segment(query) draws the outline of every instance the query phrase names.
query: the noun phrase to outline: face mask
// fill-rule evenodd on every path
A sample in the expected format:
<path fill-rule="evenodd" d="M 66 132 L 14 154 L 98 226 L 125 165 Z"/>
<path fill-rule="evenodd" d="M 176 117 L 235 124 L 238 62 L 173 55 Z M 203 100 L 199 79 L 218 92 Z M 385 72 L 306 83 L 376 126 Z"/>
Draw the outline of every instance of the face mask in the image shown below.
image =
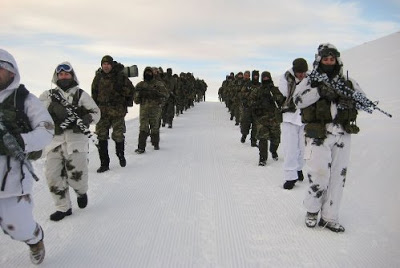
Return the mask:
<path fill-rule="evenodd" d="M 56 84 L 63 90 L 66 90 L 70 88 L 76 84 L 74 80 L 72 79 L 61 79 L 63 80 L 58 80 Z"/>
<path fill-rule="evenodd" d="M 149 81 L 153 79 L 153 75 L 148 73 L 145 73 L 144 75 L 144 79 L 145 81 Z"/>
<path fill-rule="evenodd" d="M 321 70 L 328 74 L 333 72 L 335 68 L 335 65 L 326 65 L 321 63 L 320 66 Z"/>
<path fill-rule="evenodd" d="M 272 80 L 268 79 L 266 80 L 262 80 L 262 84 L 265 85 L 266 85 L 272 82 L 270 81 Z"/>

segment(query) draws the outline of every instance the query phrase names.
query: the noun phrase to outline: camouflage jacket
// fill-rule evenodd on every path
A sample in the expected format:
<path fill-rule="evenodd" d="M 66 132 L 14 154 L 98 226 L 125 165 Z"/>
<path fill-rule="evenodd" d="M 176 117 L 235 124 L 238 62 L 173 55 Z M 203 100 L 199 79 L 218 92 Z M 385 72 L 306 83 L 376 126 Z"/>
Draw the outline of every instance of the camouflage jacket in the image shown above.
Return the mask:
<path fill-rule="evenodd" d="M 107 74 L 102 71 L 98 71 L 92 83 L 92 87 L 91 91 L 93 99 L 100 109 L 102 115 L 119 116 L 123 117 L 126 115 L 127 111 L 126 99 L 130 96 L 134 87 L 132 83 L 127 76 L 123 75 L 122 72 L 117 72 L 112 70 L 111 72 Z"/>
<path fill-rule="evenodd" d="M 157 106 L 162 106 L 169 97 L 169 93 L 167 88 L 166 88 L 164 83 L 155 79 L 148 81 L 143 81 L 139 82 L 136 86 L 136 90 L 134 96 L 134 100 L 136 104 L 144 105 Z"/>

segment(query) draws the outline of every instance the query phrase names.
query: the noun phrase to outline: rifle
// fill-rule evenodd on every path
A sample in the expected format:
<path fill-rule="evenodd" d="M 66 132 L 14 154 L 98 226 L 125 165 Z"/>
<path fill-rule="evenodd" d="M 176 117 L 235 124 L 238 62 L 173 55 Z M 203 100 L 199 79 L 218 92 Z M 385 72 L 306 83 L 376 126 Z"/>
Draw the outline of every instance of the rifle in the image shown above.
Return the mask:
<path fill-rule="evenodd" d="M 4 146 L 6 147 L 8 151 L 11 155 L 13 157 L 19 161 L 25 166 L 26 166 L 28 170 L 36 181 L 40 180 L 39 179 L 35 173 L 31 162 L 27 159 L 27 155 L 26 155 L 14 136 L 11 134 L 3 123 L 3 118 L 4 114 L 0 112 L 0 132 L 1 130 L 4 134 L 2 138 Z"/>
<path fill-rule="evenodd" d="M 339 96 L 352 100 L 355 104 L 355 108 L 358 110 L 362 110 L 372 114 L 373 110 L 377 110 L 391 118 L 392 115 L 384 111 L 377 106 L 379 102 L 374 102 L 367 98 L 364 94 L 349 87 L 345 83 L 344 79 L 340 79 L 337 81 L 330 81 L 326 73 L 321 74 L 317 70 L 313 70 L 309 76 L 311 84 L 316 83 L 318 84 L 321 83 L 327 86 L 335 91 Z M 338 106 L 338 109 L 345 109 L 342 107 Z"/>
<path fill-rule="evenodd" d="M 63 123 L 59 124 L 62 129 L 66 129 L 71 123 L 76 122 L 76 124 L 84 135 L 88 136 L 89 139 L 90 137 L 95 144 L 97 147 L 97 142 L 94 138 L 93 134 L 90 130 L 83 122 L 79 115 L 76 112 L 77 107 L 76 107 L 63 98 L 58 92 L 54 90 L 50 90 L 50 97 L 55 97 L 53 98 L 62 105 L 66 109 L 68 116 Z"/>

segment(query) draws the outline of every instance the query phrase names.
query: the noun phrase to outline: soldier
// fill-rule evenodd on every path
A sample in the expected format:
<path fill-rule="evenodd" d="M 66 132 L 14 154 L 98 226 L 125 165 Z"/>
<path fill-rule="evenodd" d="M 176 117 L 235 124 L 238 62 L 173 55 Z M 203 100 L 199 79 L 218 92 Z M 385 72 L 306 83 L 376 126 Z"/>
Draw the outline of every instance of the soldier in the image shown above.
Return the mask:
<path fill-rule="evenodd" d="M 55 135 L 50 145 L 46 147 L 46 157 L 45 172 L 49 189 L 55 203 L 57 211 L 49 216 L 51 221 L 59 221 L 72 214 L 71 203 L 69 192 L 69 187 L 73 188 L 77 195 L 77 201 L 79 208 L 86 208 L 88 201 L 87 193 L 88 189 L 88 164 L 89 142 L 88 136 L 83 133 L 77 120 L 81 120 L 84 127 L 88 128 L 91 123 L 97 123 L 100 119 L 100 110 L 89 94 L 79 88 L 79 82 L 72 66 L 69 62 L 62 62 L 56 68 L 53 75 L 52 82 L 58 86 L 54 89 L 51 89 L 42 93 L 40 98 L 50 113 L 55 123 Z M 76 115 L 74 115 L 66 109 L 72 109 Z"/>
<path fill-rule="evenodd" d="M 259 71 L 255 69 L 252 73 L 252 77 L 247 84 L 244 85 L 241 90 L 241 95 L 243 106 L 243 112 L 241 124 L 241 135 L 242 133 L 241 142 L 244 143 L 246 138 L 249 133 L 251 128 L 251 139 L 250 137 L 252 147 L 257 147 L 257 143 L 256 134 L 257 133 L 256 126 L 254 122 L 253 113 L 252 109 L 249 106 L 249 97 L 251 92 L 261 87 L 261 83 L 259 81 Z"/>
<path fill-rule="evenodd" d="M 284 98 L 276 86 L 274 86 L 270 73 L 265 70 L 262 74 L 262 86 L 256 88 L 250 93 L 249 100 L 252 111 L 253 111 L 254 121 L 256 125 L 257 133 L 256 137 L 259 141 L 259 165 L 265 167 L 268 156 L 268 140 L 270 140 L 270 145 L 269 150 L 271 153 L 274 160 L 278 160 L 277 150 L 280 142 L 280 107 L 283 102 Z"/>
<path fill-rule="evenodd" d="M 166 100 L 169 96 L 168 91 L 163 83 L 155 78 L 154 71 L 151 67 L 146 67 L 143 74 L 144 80 L 140 82 L 136 85 L 136 89 L 134 97 L 135 104 L 140 104 L 140 125 L 139 130 L 138 147 L 135 151 L 136 153 L 140 154 L 145 153 L 146 141 L 149 134 L 155 150 L 159 150 L 160 134 L 159 132 L 162 108 Z"/>
<path fill-rule="evenodd" d="M 360 130 L 355 124 L 357 113 L 354 100 L 339 94 L 337 88 L 339 84 L 344 84 L 364 97 L 362 90 L 354 80 L 344 77 L 342 72 L 343 66 L 339 51 L 330 42 L 319 45 L 313 66 L 313 70 L 296 88 L 294 95 L 294 104 L 301 109 L 302 120 L 305 124 L 305 132 L 306 140 L 304 157 L 306 161 L 309 186 L 304 203 L 307 212 L 305 220 L 306 226 L 312 228 L 316 226 L 318 219 L 318 214 L 321 213 L 321 218 L 318 225 L 329 229 L 335 232 L 344 232 L 345 228 L 339 223 L 339 210 L 346 178 L 350 154 L 351 134 L 357 134 Z M 324 80 L 320 80 L 321 76 Z"/>
<path fill-rule="evenodd" d="M 293 61 L 293 67 L 286 71 L 284 75 L 280 79 L 279 89 L 286 98 L 282 108 L 282 115 L 283 119 L 282 128 L 282 140 L 284 155 L 284 181 L 283 188 L 289 190 L 293 188 L 297 180 L 302 181 L 304 177 L 302 171 L 304 164 L 303 155 L 304 157 L 304 125 L 301 120 L 300 110 L 295 107 L 293 100 L 293 94 L 297 85 L 305 78 L 308 67 L 307 61 L 302 58 L 298 58 Z"/>
<path fill-rule="evenodd" d="M 92 83 L 92 97 L 101 110 L 101 118 L 96 127 L 96 131 L 98 138 L 98 149 L 101 165 L 97 172 L 101 173 L 109 170 L 109 164 L 110 160 L 108 152 L 108 147 L 109 131 L 112 127 L 112 138 L 115 142 L 117 156 L 121 167 L 126 167 L 126 160 L 124 155 L 125 147 L 125 138 L 124 134 L 126 131 L 125 120 L 125 116 L 127 113 L 127 105 L 126 100 L 131 95 L 134 90 L 134 86 L 127 76 L 123 74 L 121 70 L 116 67 L 120 66 L 115 62 L 111 56 L 107 55 L 101 59 L 101 69 L 97 71 L 96 75 Z"/>
<path fill-rule="evenodd" d="M 232 104 L 231 109 L 233 113 L 235 120 L 235 125 L 239 125 L 240 123 L 240 109 L 241 103 L 240 92 L 243 85 L 244 80 L 243 79 L 243 74 L 242 72 L 238 72 L 235 76 L 235 78 L 230 87 L 231 96 Z"/>
<path fill-rule="evenodd" d="M 167 100 L 163 109 L 163 112 L 162 125 L 168 124 L 168 128 L 172 128 L 173 119 L 175 114 L 175 103 L 177 87 L 177 80 L 173 77 L 171 68 L 168 68 L 163 80 L 164 81 L 169 92 L 169 97 Z"/>
<path fill-rule="evenodd" d="M 1 124 L 5 127 L 0 130 L 2 139 L 0 139 L 0 183 L 1 187 L 0 196 L 0 225 L 4 233 L 10 236 L 12 239 L 26 243 L 30 248 L 30 258 L 33 264 L 40 264 L 43 260 L 45 256 L 45 249 L 43 241 L 44 235 L 42 228 L 33 218 L 33 200 L 32 189 L 34 177 L 32 166 L 28 159 L 17 159 L 17 154 L 21 154 L 14 147 L 11 152 L 10 145 L 5 140 L 6 135 L 13 137 L 13 141 L 19 144 L 16 146 L 23 151 L 22 157 L 30 152 L 41 150 L 52 141 L 54 130 L 54 125 L 50 115 L 38 98 L 28 92 L 23 84 L 20 84 L 20 74 L 15 59 L 11 54 L 0 48 L 0 103 Z M 22 110 L 18 110 L 14 101 L 23 105 Z M 19 115 L 22 111 L 23 116 L 19 117 Z"/>

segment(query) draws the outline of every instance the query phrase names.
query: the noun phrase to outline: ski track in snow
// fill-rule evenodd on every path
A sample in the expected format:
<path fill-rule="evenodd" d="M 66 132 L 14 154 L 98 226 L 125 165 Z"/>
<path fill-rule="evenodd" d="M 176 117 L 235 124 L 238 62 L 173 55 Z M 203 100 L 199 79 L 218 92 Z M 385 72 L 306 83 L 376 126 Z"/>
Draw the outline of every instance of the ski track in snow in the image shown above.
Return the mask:
<path fill-rule="evenodd" d="M 34 164 L 41 179 L 35 186 L 35 216 L 45 231 L 46 258 L 41 267 L 399 267 L 399 229 L 391 228 L 377 215 L 382 207 L 367 207 L 361 202 L 369 196 L 351 195 L 357 186 L 354 181 L 346 185 L 341 212 L 342 224 L 347 228 L 345 233 L 337 234 L 319 227 L 311 229 L 304 226 L 305 211 L 301 204 L 306 190 L 306 181 L 298 183 L 292 191 L 283 190 L 282 156 L 276 163 L 270 156 L 265 167 L 258 167 L 258 149 L 250 147 L 250 142 L 240 143 L 240 130 L 230 119 L 223 103 L 203 102 L 174 119 L 174 129 L 161 128 L 160 151 L 155 151 L 148 140 L 145 154 L 135 155 L 138 133 L 138 119 L 127 121 L 126 168 L 119 167 L 115 153 L 114 142 L 110 141 L 111 170 L 102 174 L 95 173 L 99 163 L 97 152 L 92 145 L 89 157 L 89 206 L 82 211 L 77 207 L 75 193 L 71 192 L 73 214 L 59 222 L 51 222 L 48 217 L 55 209 L 43 175 L 43 158 Z M 31 267 L 27 247 L 3 234 L 0 240 L 0 267 Z M 392 217 L 398 221 L 397 210 L 392 208 Z M 358 176 L 353 169 L 348 177 Z M 355 144 L 358 154 L 363 149 Z M 368 158 L 369 152 L 362 157 Z"/>

